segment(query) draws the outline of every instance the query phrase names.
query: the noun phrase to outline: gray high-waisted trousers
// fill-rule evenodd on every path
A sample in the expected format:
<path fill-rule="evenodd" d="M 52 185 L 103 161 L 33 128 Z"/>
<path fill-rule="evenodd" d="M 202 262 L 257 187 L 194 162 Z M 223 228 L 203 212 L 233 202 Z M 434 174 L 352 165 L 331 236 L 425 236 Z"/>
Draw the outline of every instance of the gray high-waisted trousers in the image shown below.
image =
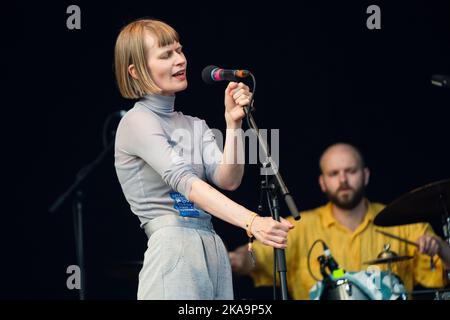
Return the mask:
<path fill-rule="evenodd" d="M 167 215 L 153 219 L 145 225 L 145 232 L 149 238 L 142 268 L 139 274 L 138 300 L 159 299 L 193 300 L 233 299 L 233 294 L 231 269 L 227 252 L 221 239 L 213 229 L 210 216 L 198 218 Z"/>

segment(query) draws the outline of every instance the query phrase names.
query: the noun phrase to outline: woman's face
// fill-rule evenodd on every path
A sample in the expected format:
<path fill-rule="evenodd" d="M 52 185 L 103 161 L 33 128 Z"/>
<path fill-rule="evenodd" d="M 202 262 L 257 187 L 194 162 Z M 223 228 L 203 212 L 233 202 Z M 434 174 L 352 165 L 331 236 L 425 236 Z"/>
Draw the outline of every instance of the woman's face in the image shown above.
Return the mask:
<path fill-rule="evenodd" d="M 162 95 L 172 95 L 187 88 L 186 70 L 187 62 L 182 50 L 182 46 L 177 42 L 160 48 L 155 38 L 151 33 L 146 33 L 144 41 L 147 49 L 147 65 L 150 75 L 157 86 L 162 89 Z"/>

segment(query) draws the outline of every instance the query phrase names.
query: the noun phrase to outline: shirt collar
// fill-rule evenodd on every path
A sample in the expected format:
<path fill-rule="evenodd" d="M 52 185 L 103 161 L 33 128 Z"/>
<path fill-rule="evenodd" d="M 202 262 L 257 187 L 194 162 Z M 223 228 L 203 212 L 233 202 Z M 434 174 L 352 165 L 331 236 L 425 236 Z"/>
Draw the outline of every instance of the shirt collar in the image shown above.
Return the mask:
<path fill-rule="evenodd" d="M 334 224 L 338 222 L 337 221 L 332 213 L 332 204 L 333 203 L 329 202 L 324 206 L 323 217 L 322 218 L 323 226 L 325 227 L 329 227 Z"/>
<path fill-rule="evenodd" d="M 332 206 L 333 206 L 331 202 L 328 202 L 324 207 L 323 215 L 322 218 L 323 226 L 325 227 L 329 227 L 334 224 L 338 223 L 332 212 Z M 371 202 L 369 202 L 366 198 L 367 206 L 367 211 L 363 221 L 362 221 L 361 225 L 365 224 L 369 222 L 373 221 L 377 213 Z"/>
<path fill-rule="evenodd" d="M 148 108 L 153 111 L 157 113 L 164 114 L 168 114 L 173 112 L 174 110 L 175 95 L 171 96 L 165 96 L 157 94 L 148 94 L 144 96 L 143 96 L 140 101 Z"/>

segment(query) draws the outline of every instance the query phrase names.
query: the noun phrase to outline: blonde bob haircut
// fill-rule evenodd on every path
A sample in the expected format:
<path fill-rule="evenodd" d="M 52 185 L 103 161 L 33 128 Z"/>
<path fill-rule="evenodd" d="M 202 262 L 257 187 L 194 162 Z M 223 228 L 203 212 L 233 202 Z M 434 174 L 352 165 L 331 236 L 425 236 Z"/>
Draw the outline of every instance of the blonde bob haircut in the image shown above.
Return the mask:
<path fill-rule="evenodd" d="M 157 94 L 161 93 L 161 89 L 155 84 L 148 71 L 146 59 L 148 48 L 145 48 L 144 37 L 147 32 L 151 33 L 157 40 L 159 47 L 163 47 L 179 41 L 179 35 L 172 27 L 162 21 L 151 19 L 141 19 L 130 23 L 121 30 L 116 41 L 115 48 L 115 71 L 116 79 L 120 93 L 124 98 L 133 99 L 137 99 L 147 94 Z M 133 78 L 128 71 L 128 67 L 134 64 L 138 79 Z"/>

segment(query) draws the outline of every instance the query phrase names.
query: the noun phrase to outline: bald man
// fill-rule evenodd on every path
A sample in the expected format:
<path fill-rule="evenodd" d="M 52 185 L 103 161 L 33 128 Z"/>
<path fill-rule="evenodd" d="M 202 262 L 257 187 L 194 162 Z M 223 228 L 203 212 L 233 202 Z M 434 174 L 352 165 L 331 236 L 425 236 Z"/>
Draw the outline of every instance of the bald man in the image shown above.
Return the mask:
<path fill-rule="evenodd" d="M 444 269 L 450 269 L 450 248 L 447 243 L 435 235 L 430 225 L 426 223 L 419 223 L 402 226 L 386 227 L 378 227 L 373 224 L 374 217 L 383 209 L 384 205 L 368 201 L 365 197 L 365 189 L 369 182 L 370 172 L 365 165 L 362 155 L 354 146 L 342 142 L 326 148 L 320 159 L 320 168 L 319 185 L 330 201 L 326 205 L 302 213 L 301 221 L 295 221 L 289 217 L 288 220 L 296 226 L 288 235 L 286 254 L 288 287 L 290 295 L 293 299 L 309 299 L 310 289 L 322 279 L 318 257 L 324 253 L 321 245 L 312 245 L 320 239 L 325 242 L 335 259 L 343 269 L 354 273 L 366 270 L 368 266 L 364 262 L 376 259 L 386 244 L 399 255 L 409 255 L 415 258 L 392 264 L 392 270 L 401 280 L 408 293 L 417 285 L 435 288 L 447 285 Z M 229 254 L 232 267 L 235 274 L 250 274 L 256 286 L 270 286 L 273 282 L 273 250 L 255 242 L 254 249 L 256 263 L 252 262 L 246 246 L 242 246 Z M 418 247 L 412 246 L 374 231 L 382 230 L 417 243 Z M 430 256 L 435 258 L 434 266 L 430 267 Z M 382 270 L 386 270 L 387 265 L 377 265 Z"/>

